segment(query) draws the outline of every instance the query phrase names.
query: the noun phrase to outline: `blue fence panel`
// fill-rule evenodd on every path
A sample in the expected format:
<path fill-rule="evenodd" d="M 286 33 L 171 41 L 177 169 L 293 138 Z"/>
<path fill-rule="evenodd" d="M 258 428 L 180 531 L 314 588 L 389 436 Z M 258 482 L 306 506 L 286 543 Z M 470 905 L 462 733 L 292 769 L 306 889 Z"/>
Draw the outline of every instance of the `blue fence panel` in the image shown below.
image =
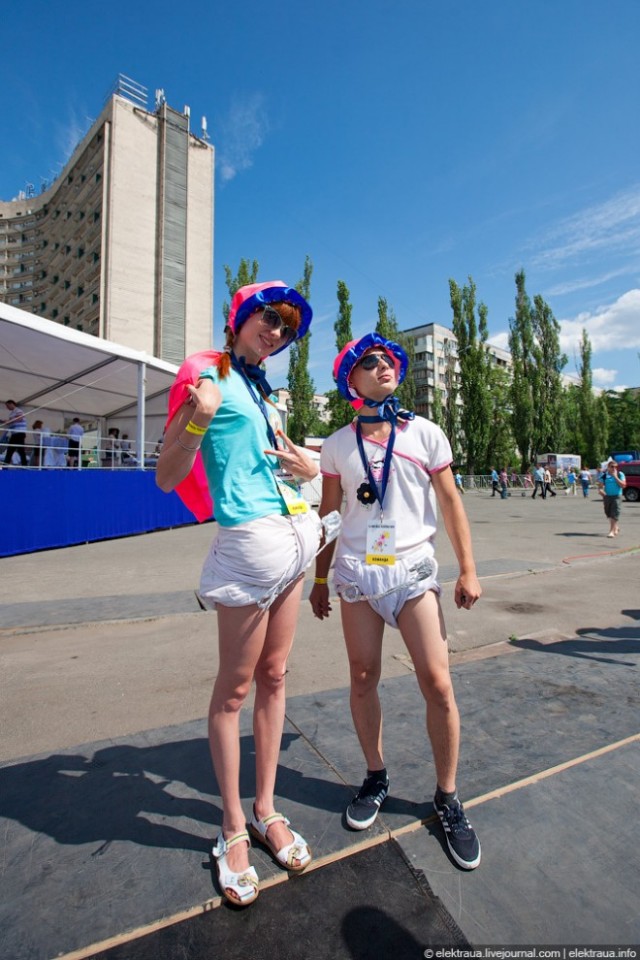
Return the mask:
<path fill-rule="evenodd" d="M 78 470 L 40 471 L 13 469 L 0 470 L 0 557 L 124 536 L 193 523 L 194 519 L 175 493 L 165 494 L 156 485 L 154 471 L 114 470 Z"/>

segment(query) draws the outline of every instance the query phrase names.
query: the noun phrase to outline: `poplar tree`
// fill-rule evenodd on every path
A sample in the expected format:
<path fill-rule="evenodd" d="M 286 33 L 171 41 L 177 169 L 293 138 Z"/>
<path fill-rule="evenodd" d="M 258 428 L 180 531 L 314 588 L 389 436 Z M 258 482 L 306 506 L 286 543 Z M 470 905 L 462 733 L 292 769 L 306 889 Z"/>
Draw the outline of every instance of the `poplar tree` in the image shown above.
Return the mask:
<path fill-rule="evenodd" d="M 580 360 L 579 366 L 580 386 L 578 390 L 579 428 L 578 441 L 580 445 L 579 452 L 586 464 L 596 468 L 604 458 L 608 442 L 607 431 L 608 416 L 605 417 L 606 403 L 604 397 L 596 399 L 593 392 L 593 381 L 591 365 L 592 349 L 587 332 L 583 328 L 581 341 L 579 346 Z"/>
<path fill-rule="evenodd" d="M 412 369 L 415 350 L 413 338 L 400 332 L 393 309 L 389 307 L 386 299 L 380 296 L 377 305 L 378 319 L 375 330 L 379 335 L 400 345 L 407 355 L 408 366 L 406 378 L 395 393 L 403 408 L 412 411 L 415 406 L 416 396 L 415 381 L 412 375 Z"/>
<path fill-rule="evenodd" d="M 459 390 L 463 403 L 460 420 L 466 451 L 467 470 L 471 475 L 486 466 L 490 439 L 492 406 L 491 397 L 491 385 L 492 362 L 486 348 L 486 343 L 488 336 L 487 309 L 484 303 L 478 303 L 476 316 L 476 286 L 470 276 L 467 284 L 461 290 L 453 279 L 449 279 L 450 301 L 453 313 L 452 329 L 457 341 L 458 359 L 460 370 L 460 381 Z M 455 365 L 450 378 L 454 379 Z"/>
<path fill-rule="evenodd" d="M 559 341 L 560 327 L 549 306 L 540 295 L 535 296 L 531 319 L 534 340 L 533 355 L 536 365 L 536 393 L 533 399 L 533 449 L 538 453 L 559 451 L 562 434 L 562 417 L 563 409 L 561 372 L 567 362 L 567 356 L 561 353 Z"/>
<path fill-rule="evenodd" d="M 352 308 L 350 301 L 350 293 L 344 281 L 339 280 L 337 284 L 338 314 L 334 325 L 337 353 L 341 351 L 347 343 L 353 339 L 351 322 Z M 354 411 L 350 403 L 344 399 L 337 389 L 333 389 L 327 392 L 328 400 L 328 406 L 331 418 L 330 422 L 331 432 L 332 432 L 352 422 L 354 415 Z"/>
<path fill-rule="evenodd" d="M 304 445 L 305 437 L 317 434 L 319 419 L 313 403 L 315 388 L 308 367 L 311 332 L 309 331 L 303 338 L 293 342 L 289 349 L 288 386 L 290 396 L 290 415 L 287 428 L 288 434 L 295 444 Z M 304 265 L 303 276 L 296 286 L 296 290 L 309 302 L 311 295 L 311 278 L 313 270 L 313 264 L 307 254 Z"/>
<path fill-rule="evenodd" d="M 253 260 L 251 265 L 248 260 L 243 258 L 240 262 L 237 274 L 234 276 L 229 266 L 224 264 L 225 280 L 228 290 L 231 300 L 239 288 L 246 285 L 256 283 L 259 269 L 259 265 L 257 260 Z M 222 305 L 222 311 L 225 322 L 227 324 L 230 308 L 230 303 L 224 301 Z"/>
<path fill-rule="evenodd" d="M 491 465 L 508 467 L 516 464 L 517 458 L 515 443 L 511 426 L 511 416 L 509 406 L 510 379 L 507 370 L 498 366 L 492 366 L 489 382 L 489 388 L 491 404 L 488 445 L 485 460 L 476 466 L 477 472 L 486 473 Z"/>
<path fill-rule="evenodd" d="M 516 290 L 516 307 L 515 316 L 509 320 L 509 344 L 512 360 L 512 377 L 510 394 L 512 430 L 521 456 L 521 473 L 526 472 L 531 464 L 534 453 L 533 443 L 534 431 L 534 400 L 537 388 L 537 369 L 534 351 L 534 340 L 531 303 L 525 289 L 525 274 L 522 270 L 515 274 Z"/>

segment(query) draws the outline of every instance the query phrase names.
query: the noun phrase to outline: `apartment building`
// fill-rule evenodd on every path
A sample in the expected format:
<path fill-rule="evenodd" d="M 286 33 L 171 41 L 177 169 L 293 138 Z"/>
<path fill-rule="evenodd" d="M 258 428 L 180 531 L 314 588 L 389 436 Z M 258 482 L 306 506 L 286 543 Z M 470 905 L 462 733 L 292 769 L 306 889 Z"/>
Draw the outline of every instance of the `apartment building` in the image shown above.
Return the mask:
<path fill-rule="evenodd" d="M 153 109 L 148 109 L 146 89 L 123 77 L 58 177 L 37 196 L 32 189 L 21 193 L 17 199 L 0 202 L 0 300 L 75 329 L 178 363 L 188 354 L 211 346 L 213 317 L 213 186 L 214 152 L 206 133 L 206 119 L 200 137 L 191 133 L 189 107 L 180 112 L 167 105 L 163 92 L 157 90 Z"/>
<path fill-rule="evenodd" d="M 460 383 L 460 370 L 457 339 L 450 329 L 439 324 L 431 323 L 401 331 L 403 335 L 412 337 L 414 344 L 414 361 L 412 367 L 412 373 L 416 387 L 416 399 L 415 412 L 431 419 L 438 390 L 440 397 L 440 402 L 444 402 L 452 385 Z M 508 370 L 511 366 L 511 356 L 509 352 L 492 345 L 487 345 L 487 349 L 495 365 Z M 459 394 L 456 402 L 463 404 Z"/>

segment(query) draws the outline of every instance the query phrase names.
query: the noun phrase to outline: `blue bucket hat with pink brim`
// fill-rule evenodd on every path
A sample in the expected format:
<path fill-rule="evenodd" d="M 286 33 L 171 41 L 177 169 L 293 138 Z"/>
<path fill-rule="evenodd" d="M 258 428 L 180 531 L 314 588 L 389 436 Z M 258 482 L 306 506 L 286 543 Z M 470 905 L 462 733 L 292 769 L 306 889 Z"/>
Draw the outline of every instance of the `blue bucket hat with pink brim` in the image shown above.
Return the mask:
<path fill-rule="evenodd" d="M 284 282 L 277 280 L 263 283 L 249 284 L 242 287 L 237 290 L 232 300 L 227 323 L 235 335 L 246 319 L 256 311 L 270 304 L 280 302 L 286 302 L 298 307 L 301 314 L 301 321 L 297 333 L 296 339 L 300 339 L 305 336 L 309 329 L 313 314 L 312 309 L 308 302 L 292 287 L 287 286 Z M 274 356 L 291 344 L 285 343 L 270 355 Z"/>

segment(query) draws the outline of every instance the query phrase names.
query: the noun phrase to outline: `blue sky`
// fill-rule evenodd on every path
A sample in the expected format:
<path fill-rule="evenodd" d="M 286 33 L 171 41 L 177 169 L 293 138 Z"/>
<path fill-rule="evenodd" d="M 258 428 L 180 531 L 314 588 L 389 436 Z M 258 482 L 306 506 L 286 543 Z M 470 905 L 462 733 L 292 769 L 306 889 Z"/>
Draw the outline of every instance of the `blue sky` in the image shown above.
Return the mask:
<path fill-rule="evenodd" d="M 225 262 L 235 270 L 242 256 L 260 261 L 260 278 L 298 282 L 307 253 L 313 261 L 311 374 L 319 392 L 331 387 L 337 280 L 344 280 L 352 294 L 354 335 L 375 327 L 378 296 L 386 297 L 402 328 L 432 321 L 450 326 L 449 277 L 462 284 L 473 276 L 479 299 L 486 303 L 492 340 L 503 346 L 514 305 L 515 271 L 524 267 L 529 295 L 542 294 L 561 323 L 568 372 L 576 372 L 577 345 L 584 327 L 593 343 L 594 383 L 605 388 L 640 385 L 640 126 L 638 122 L 640 7 L 638 0 L 346 0 L 222 3 L 216 0 L 97 2 L 26 0 L 5 13 L 4 71 L 10 80 L 0 116 L 0 197 L 6 200 L 56 174 L 99 111 L 118 72 L 127 75 L 150 89 L 163 88 L 170 106 L 190 105 L 194 133 L 205 114 L 216 155 L 214 344 L 221 345 Z M 270 381 L 286 383 L 286 359 L 274 358 Z"/>

